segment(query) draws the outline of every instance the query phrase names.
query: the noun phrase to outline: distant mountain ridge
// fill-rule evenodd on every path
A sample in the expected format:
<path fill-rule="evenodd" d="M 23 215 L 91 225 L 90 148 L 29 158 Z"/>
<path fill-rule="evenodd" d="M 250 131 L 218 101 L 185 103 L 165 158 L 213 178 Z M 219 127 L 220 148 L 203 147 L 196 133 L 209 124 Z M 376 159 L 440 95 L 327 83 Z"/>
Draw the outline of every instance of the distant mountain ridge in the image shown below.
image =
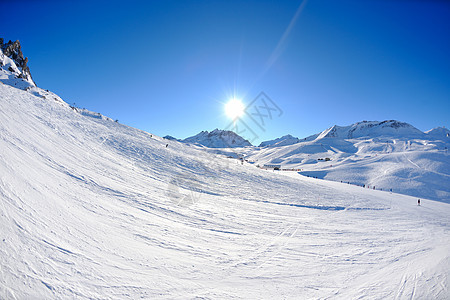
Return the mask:
<path fill-rule="evenodd" d="M 439 127 L 423 132 L 408 123 L 391 120 L 384 121 L 363 121 L 347 126 L 333 126 L 321 132 L 301 140 L 297 143 L 280 147 L 275 143 L 269 147 L 256 148 L 245 151 L 246 157 L 257 165 L 261 166 L 270 165 L 279 165 L 284 169 L 294 169 L 301 170 L 300 174 L 328 180 L 345 182 L 362 186 L 369 186 L 375 189 L 392 190 L 401 193 L 450 203 L 450 157 L 447 152 L 450 147 L 450 130 L 444 127 Z"/>
<path fill-rule="evenodd" d="M 282 137 L 267 141 L 262 142 L 259 146 L 259 147 L 276 146 L 285 146 L 295 144 L 301 141 L 300 140 L 300 139 L 289 134 L 288 135 L 282 136 Z"/>
<path fill-rule="evenodd" d="M 187 143 L 196 143 L 211 148 L 231 148 L 253 146 L 250 142 L 232 131 L 216 129 L 210 132 L 203 131 L 196 135 L 182 140 L 182 142 Z"/>
<path fill-rule="evenodd" d="M 437 127 L 427 131 L 423 132 L 415 127 L 407 123 L 394 120 L 387 120 L 383 121 L 362 121 L 346 126 L 342 126 L 334 125 L 327 129 L 319 133 L 307 137 L 303 139 L 299 139 L 289 134 L 272 140 L 264 141 L 258 147 L 279 147 L 291 145 L 304 141 L 318 140 L 328 138 L 339 138 L 344 139 L 385 137 L 400 138 L 441 138 L 450 137 L 450 130 L 444 127 Z"/>
<path fill-rule="evenodd" d="M 342 126 L 334 125 L 327 129 L 319 133 L 300 139 L 289 134 L 274 139 L 261 142 L 257 147 L 262 148 L 268 147 L 272 148 L 293 145 L 301 142 L 326 139 L 328 138 L 345 140 L 348 139 L 374 138 L 388 137 L 391 138 L 422 138 L 427 139 L 444 138 L 450 136 L 450 130 L 444 127 L 437 127 L 425 132 L 423 132 L 415 127 L 405 122 L 401 122 L 396 120 L 386 120 L 384 121 L 362 121 L 346 126 Z M 170 140 L 175 140 L 186 143 L 197 143 L 209 148 L 235 148 L 252 146 L 252 144 L 234 132 L 230 131 L 216 129 L 210 132 L 203 131 L 196 135 L 183 140 L 175 138 L 171 136 L 164 137 Z"/>
<path fill-rule="evenodd" d="M 366 121 L 358 122 L 348 126 L 339 126 L 335 125 L 320 133 L 317 139 L 330 138 L 342 138 L 347 139 L 363 137 L 397 136 L 408 137 L 419 137 L 425 135 L 422 131 L 407 123 L 394 120 L 387 120 L 382 122 L 374 121 Z"/>

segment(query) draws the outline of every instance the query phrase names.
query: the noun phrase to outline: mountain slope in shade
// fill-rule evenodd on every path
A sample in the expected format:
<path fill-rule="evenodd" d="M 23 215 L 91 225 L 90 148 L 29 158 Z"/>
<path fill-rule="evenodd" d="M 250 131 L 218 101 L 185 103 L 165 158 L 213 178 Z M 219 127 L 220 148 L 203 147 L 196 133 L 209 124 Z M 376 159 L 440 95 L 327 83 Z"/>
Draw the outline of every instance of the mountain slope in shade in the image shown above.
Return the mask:
<path fill-rule="evenodd" d="M 196 135 L 182 140 L 182 142 L 187 143 L 196 143 L 211 148 L 228 148 L 243 147 L 252 146 L 250 142 L 246 140 L 232 131 L 222 130 L 216 129 L 210 132 L 203 131 Z"/>
<path fill-rule="evenodd" d="M 163 137 L 164 139 L 176 141 L 180 141 L 180 140 L 172 136 L 168 135 L 167 135 Z"/>

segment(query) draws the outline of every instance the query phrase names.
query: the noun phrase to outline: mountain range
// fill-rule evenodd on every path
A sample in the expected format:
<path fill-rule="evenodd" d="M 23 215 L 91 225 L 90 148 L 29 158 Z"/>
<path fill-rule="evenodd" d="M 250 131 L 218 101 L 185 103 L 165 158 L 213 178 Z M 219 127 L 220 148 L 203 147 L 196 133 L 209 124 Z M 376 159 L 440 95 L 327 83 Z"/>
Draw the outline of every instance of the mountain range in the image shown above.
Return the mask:
<path fill-rule="evenodd" d="M 186 143 L 199 144 L 211 148 L 231 148 L 251 146 L 251 143 L 232 131 L 222 130 L 216 129 L 210 132 L 203 131 L 196 135 L 182 140 L 182 142 Z"/>
<path fill-rule="evenodd" d="M 445 139 L 450 137 L 450 130 L 444 127 L 437 127 L 425 132 L 423 132 L 411 125 L 407 123 L 394 120 L 386 120 L 381 122 L 377 121 L 366 121 L 358 122 L 348 126 L 339 126 L 335 125 L 319 133 L 300 139 L 289 134 L 275 139 L 261 142 L 258 147 L 262 148 L 267 147 L 277 147 L 286 146 L 299 143 L 303 141 L 319 140 L 326 138 L 339 138 L 343 139 L 364 138 L 380 138 L 384 137 L 399 138 L 420 138 L 433 140 L 436 139 Z M 203 131 L 196 135 L 182 140 L 169 136 L 167 138 L 187 143 L 196 143 L 211 148 L 235 148 L 252 146 L 249 142 L 232 131 L 228 131 L 216 129 L 210 132 Z"/>

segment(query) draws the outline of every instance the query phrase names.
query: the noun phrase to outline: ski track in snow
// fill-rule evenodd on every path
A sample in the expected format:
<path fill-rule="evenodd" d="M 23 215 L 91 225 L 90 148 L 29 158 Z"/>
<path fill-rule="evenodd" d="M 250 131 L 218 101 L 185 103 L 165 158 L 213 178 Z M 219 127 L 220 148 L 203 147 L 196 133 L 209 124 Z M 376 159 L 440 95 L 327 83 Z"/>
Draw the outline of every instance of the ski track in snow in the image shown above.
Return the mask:
<path fill-rule="evenodd" d="M 171 141 L 110 121 L 81 115 L 56 102 L 46 101 L 14 88 L 0 85 L 0 299 L 46 298 L 115 299 L 156 298 L 179 299 L 201 298 L 208 299 L 324 299 L 448 299 L 450 260 L 450 204 L 426 200 L 418 207 L 414 197 L 366 189 L 341 183 L 260 170 L 249 164 L 241 165 L 236 160 L 222 158 L 175 141 Z M 177 194 L 168 188 L 177 179 Z M 191 202 L 176 200 L 187 195 Z"/>

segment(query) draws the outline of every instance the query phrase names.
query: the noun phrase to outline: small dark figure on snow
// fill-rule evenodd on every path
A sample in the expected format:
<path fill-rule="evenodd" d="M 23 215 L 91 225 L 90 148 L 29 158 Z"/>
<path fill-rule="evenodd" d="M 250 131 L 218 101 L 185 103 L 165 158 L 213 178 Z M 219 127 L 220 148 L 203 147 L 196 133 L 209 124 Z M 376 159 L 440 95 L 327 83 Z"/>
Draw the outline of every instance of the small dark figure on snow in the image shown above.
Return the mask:
<path fill-rule="evenodd" d="M 166 149 L 168 146 L 168 144 L 166 144 Z"/>
<path fill-rule="evenodd" d="M 418 206 L 420 206 L 420 199 L 418 199 Z"/>

